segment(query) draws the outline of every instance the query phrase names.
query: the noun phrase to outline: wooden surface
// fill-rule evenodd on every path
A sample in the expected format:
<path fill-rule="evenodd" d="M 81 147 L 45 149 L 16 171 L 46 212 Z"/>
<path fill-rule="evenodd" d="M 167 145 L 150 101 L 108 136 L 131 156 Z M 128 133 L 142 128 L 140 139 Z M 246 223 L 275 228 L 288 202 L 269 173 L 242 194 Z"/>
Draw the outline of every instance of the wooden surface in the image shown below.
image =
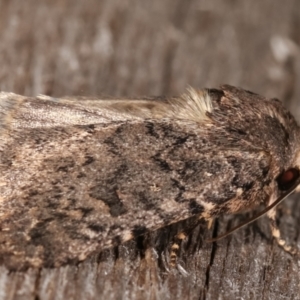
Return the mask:
<path fill-rule="evenodd" d="M 296 0 L 281 1 L 277 0 L 252 1 L 244 0 L 209 0 L 205 1 L 187 0 L 105 0 L 60 0 L 38 1 L 0 0 L 0 90 L 28 95 L 45 94 L 56 96 L 71 95 L 142 95 L 181 94 L 188 85 L 195 87 L 215 87 L 224 82 L 243 87 L 271 97 L 282 99 L 300 121 L 300 87 L 299 83 L 300 67 L 300 2 Z M 248 217 L 249 213 L 241 216 L 225 217 L 217 220 L 212 229 L 197 228 L 184 246 L 180 259 L 181 268 L 167 272 L 164 262 L 164 252 L 173 235 L 178 229 L 177 225 L 165 228 L 148 236 L 94 256 L 77 266 L 67 266 L 57 269 L 29 270 L 24 273 L 10 273 L 4 267 L 0 267 L 0 299 L 300 299 L 300 265 L 297 259 L 283 252 L 271 239 L 267 220 L 264 218 L 216 244 L 204 243 L 203 239 L 224 231 Z M 280 225 L 285 237 L 292 243 L 300 245 L 299 223 L 300 213 L 299 197 L 294 196 L 278 211 L 281 216 Z"/>

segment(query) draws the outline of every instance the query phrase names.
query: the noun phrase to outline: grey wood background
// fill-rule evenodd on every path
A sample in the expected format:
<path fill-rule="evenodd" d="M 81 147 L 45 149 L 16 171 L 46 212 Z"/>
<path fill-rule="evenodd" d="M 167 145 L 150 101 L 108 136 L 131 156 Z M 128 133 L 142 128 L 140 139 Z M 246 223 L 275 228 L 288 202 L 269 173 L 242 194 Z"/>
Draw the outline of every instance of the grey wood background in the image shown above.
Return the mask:
<path fill-rule="evenodd" d="M 45 94 L 56 96 L 109 94 L 121 96 L 181 94 L 188 85 L 196 87 L 216 87 L 222 83 L 237 85 L 267 96 L 281 98 L 300 121 L 300 87 L 299 83 L 300 67 L 300 0 L 266 0 L 260 1 L 238 0 L 184 0 L 100 0 L 53 0 L 49 1 L 31 0 L 0 0 L 0 90 L 28 95 Z M 244 215 L 220 218 L 210 231 L 204 226 L 197 228 L 185 244 L 180 259 L 182 268 L 168 272 L 164 264 L 163 253 L 180 224 L 168 227 L 137 240 L 94 256 L 77 266 L 67 266 L 57 269 L 29 270 L 23 273 L 12 273 L 0 266 L 0 299 L 300 299 L 300 284 L 299 261 L 283 252 L 271 239 L 267 220 L 264 218 L 216 244 L 207 244 L 201 240 L 206 237 L 222 232 L 252 215 L 248 213 Z M 299 230 L 300 212 L 299 197 L 295 196 L 279 208 L 281 230 L 289 241 L 300 246 L 300 234 Z"/>

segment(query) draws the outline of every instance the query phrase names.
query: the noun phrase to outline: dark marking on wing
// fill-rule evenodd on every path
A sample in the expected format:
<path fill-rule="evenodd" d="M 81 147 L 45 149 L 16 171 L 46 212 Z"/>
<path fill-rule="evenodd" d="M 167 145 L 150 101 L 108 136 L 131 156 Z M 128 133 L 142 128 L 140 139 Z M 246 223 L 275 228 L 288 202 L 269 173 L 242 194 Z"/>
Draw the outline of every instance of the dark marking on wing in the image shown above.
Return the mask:
<path fill-rule="evenodd" d="M 132 231 L 133 236 L 136 237 L 137 237 L 146 233 L 147 232 L 147 228 L 144 226 L 140 225 L 136 225 L 136 227 L 135 225 Z"/>
<path fill-rule="evenodd" d="M 79 207 L 78 210 L 80 210 L 83 216 L 83 218 L 87 217 L 90 213 L 94 211 L 94 208 L 90 207 Z"/>
<path fill-rule="evenodd" d="M 144 125 L 147 130 L 147 134 L 149 134 L 151 136 L 157 138 L 155 139 L 159 139 L 160 137 L 156 130 L 154 129 L 154 125 L 153 123 L 148 121 L 149 122 L 145 122 L 145 125 Z"/>
<path fill-rule="evenodd" d="M 183 196 L 182 196 L 185 191 L 185 189 L 184 185 L 180 184 L 181 183 L 177 180 L 173 178 L 171 178 L 172 184 L 174 186 L 178 189 L 178 193 L 174 200 L 179 203 L 184 200 Z"/>
<path fill-rule="evenodd" d="M 156 155 L 151 157 L 162 170 L 167 171 L 168 171 L 168 172 L 172 170 L 166 160 L 165 160 L 161 158 L 159 153 L 157 154 Z"/>
<path fill-rule="evenodd" d="M 72 167 L 73 169 L 75 165 L 75 162 L 73 158 L 71 157 L 65 157 L 61 159 L 61 165 L 57 166 L 56 171 L 59 172 L 63 172 L 67 173 L 71 171 Z"/>
<path fill-rule="evenodd" d="M 201 214 L 205 210 L 203 206 L 198 203 L 197 203 L 195 199 L 191 199 L 189 205 L 189 209 L 190 209 L 192 214 Z"/>
<path fill-rule="evenodd" d="M 125 208 L 116 191 L 116 189 L 110 189 L 110 191 L 106 190 L 105 188 L 106 186 L 104 182 L 102 182 L 90 189 L 90 191 L 89 195 L 94 198 L 103 201 L 110 209 L 110 213 L 113 217 L 117 217 L 127 212 L 127 209 Z"/>
<path fill-rule="evenodd" d="M 88 227 L 90 229 L 96 232 L 96 233 L 103 232 L 105 229 L 105 227 L 101 225 L 97 224 L 89 224 Z"/>
<path fill-rule="evenodd" d="M 112 241 L 113 245 L 118 246 L 116 245 L 120 245 L 123 241 L 120 235 L 118 235 L 114 237 Z"/>
<path fill-rule="evenodd" d="M 94 162 L 95 160 L 93 156 L 87 155 L 85 158 L 85 162 L 81 165 L 84 166 L 88 165 Z"/>

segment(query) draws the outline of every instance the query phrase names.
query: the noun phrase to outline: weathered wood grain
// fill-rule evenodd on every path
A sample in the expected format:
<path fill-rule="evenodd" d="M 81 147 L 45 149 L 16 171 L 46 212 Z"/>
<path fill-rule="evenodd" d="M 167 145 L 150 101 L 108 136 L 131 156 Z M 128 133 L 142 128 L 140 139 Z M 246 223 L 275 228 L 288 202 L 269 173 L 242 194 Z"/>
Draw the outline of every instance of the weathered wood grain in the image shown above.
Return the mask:
<path fill-rule="evenodd" d="M 226 83 L 244 87 L 270 97 L 276 97 L 283 100 L 300 121 L 300 85 L 298 85 L 300 73 L 300 2 L 296 0 L 279 1 L 215 0 L 206 1 L 188 0 L 143 1 L 139 0 L 61 0 L 37 1 L 0 0 L 0 90 L 27 95 L 46 94 L 55 96 L 108 94 L 113 96 L 179 94 L 189 85 L 196 87 L 213 87 Z M 68 266 L 57 269 L 29 270 L 24 273 L 10 273 L 4 267 L 0 267 L 0 299 L 299 299 L 300 282 L 299 261 L 285 253 L 271 240 L 267 220 L 262 219 L 216 244 L 203 243 L 203 238 L 222 232 L 250 216 L 225 217 L 217 221 L 213 229 L 209 231 L 205 227 L 197 228 L 185 245 L 181 258 L 182 270 L 167 272 L 161 256 L 179 226 L 171 226 L 137 241 L 132 241 L 115 249 L 96 255 L 78 266 Z M 290 242 L 300 245 L 299 233 L 300 211 L 297 195 L 286 202 L 281 212 L 281 228 Z"/>

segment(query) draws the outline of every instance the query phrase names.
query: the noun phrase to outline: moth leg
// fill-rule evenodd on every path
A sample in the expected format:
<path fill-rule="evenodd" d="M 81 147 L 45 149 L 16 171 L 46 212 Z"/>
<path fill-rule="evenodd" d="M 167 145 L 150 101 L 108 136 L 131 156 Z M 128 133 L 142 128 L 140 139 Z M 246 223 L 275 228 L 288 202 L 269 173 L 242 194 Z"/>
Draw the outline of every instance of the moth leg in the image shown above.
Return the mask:
<path fill-rule="evenodd" d="M 211 229 L 213 224 L 214 219 L 215 218 L 211 217 L 205 220 L 208 222 L 207 227 L 209 229 Z"/>
<path fill-rule="evenodd" d="M 200 221 L 200 219 L 203 219 L 202 215 L 198 217 L 194 217 L 183 230 L 176 234 L 173 240 L 172 244 L 170 248 L 170 265 L 171 267 L 175 267 L 177 264 L 177 260 L 180 249 L 180 248 L 182 241 L 186 239 L 198 225 Z"/>
<path fill-rule="evenodd" d="M 276 220 L 276 208 L 272 209 L 267 213 L 267 215 L 270 221 L 270 226 L 272 234 L 272 235 L 276 240 L 277 244 L 285 250 L 283 251 L 285 251 L 293 255 L 294 255 L 299 252 L 298 249 L 287 244 L 285 240 L 281 238 L 280 230 L 279 229 Z"/>

